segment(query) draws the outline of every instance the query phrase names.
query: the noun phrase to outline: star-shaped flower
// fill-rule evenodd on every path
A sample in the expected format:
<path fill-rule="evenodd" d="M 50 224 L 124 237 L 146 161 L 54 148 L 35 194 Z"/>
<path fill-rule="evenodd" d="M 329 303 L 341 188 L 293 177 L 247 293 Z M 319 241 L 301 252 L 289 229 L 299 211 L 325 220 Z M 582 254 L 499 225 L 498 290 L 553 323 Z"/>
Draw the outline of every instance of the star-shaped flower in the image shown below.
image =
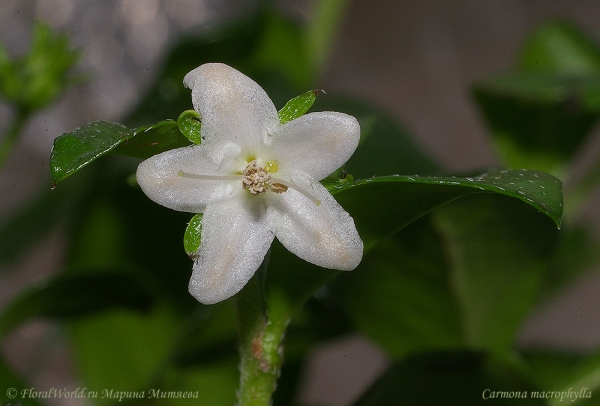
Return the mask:
<path fill-rule="evenodd" d="M 137 171 L 137 180 L 145 194 L 156 202 L 171 209 L 195 213 L 203 213 L 201 243 L 194 265 L 188 291 L 199 301 L 208 305 L 227 299 L 241 290 L 261 264 L 275 236 L 290 251 L 308 262 L 330 269 L 353 270 L 362 259 L 363 245 L 351 217 L 319 182 L 346 162 L 355 150 L 359 141 L 360 127 L 355 117 L 335 112 L 317 112 L 307 114 L 282 125 L 275 106 L 261 87 L 245 75 L 224 64 L 211 63 L 200 66 L 184 76 L 184 84 L 191 89 L 194 108 L 202 116 L 201 144 L 172 150 L 154 156 L 140 164 Z"/>

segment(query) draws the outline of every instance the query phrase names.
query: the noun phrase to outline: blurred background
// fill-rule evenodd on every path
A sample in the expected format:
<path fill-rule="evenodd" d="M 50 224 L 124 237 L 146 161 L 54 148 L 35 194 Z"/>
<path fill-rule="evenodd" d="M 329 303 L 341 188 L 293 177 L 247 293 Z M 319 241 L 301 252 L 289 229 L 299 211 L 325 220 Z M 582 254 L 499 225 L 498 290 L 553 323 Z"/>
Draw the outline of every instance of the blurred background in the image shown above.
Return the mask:
<path fill-rule="evenodd" d="M 489 139 L 489 132 L 469 90 L 473 84 L 493 74 L 512 70 L 523 40 L 539 24 L 555 16 L 569 19 L 600 40 L 600 3 L 594 0 L 556 1 L 490 0 L 422 1 L 350 0 L 341 10 L 338 31 L 317 84 L 329 94 L 357 96 L 375 104 L 404 124 L 420 145 L 441 163 L 447 173 L 472 172 L 501 165 Z M 21 139 L 0 175 L 0 222 L 6 221 L 12 212 L 42 188 L 51 187 L 48 159 L 54 138 L 88 122 L 98 120 L 121 121 L 137 105 L 163 67 L 165 54 L 177 41 L 193 33 L 204 32 L 250 13 L 261 2 L 256 0 L 171 0 L 163 3 L 157 0 L 3 0 L 0 4 L 0 39 L 12 57 L 25 53 L 30 46 L 32 21 L 43 21 L 69 37 L 74 48 L 83 53 L 75 71 L 85 76 L 81 84 L 70 88 L 57 102 L 35 115 L 25 126 Z M 519 338 L 520 345 L 538 345 L 582 351 L 596 349 L 600 342 L 600 272 L 591 272 L 539 307 L 523 326 Z M 346 405 L 385 368 L 388 362 L 383 352 L 363 337 L 353 336 L 315 349 L 301 398 L 308 405 Z M 31 377 L 36 387 L 78 387 L 72 376 L 71 355 L 50 323 L 35 321 L 17 330 L 3 343 L 2 351 L 16 369 Z M 64 250 L 59 229 L 37 245 L 35 251 L 0 273 L 0 308 L 10 301 L 22 288 L 60 268 Z M 283 0 L 275 3 L 288 17 L 301 23 L 311 20 L 316 0 Z M 568 172 L 576 177 L 600 151 L 600 140 L 597 127 Z M 597 193 L 580 214 L 599 231 L 598 207 L 600 199 Z M 14 112 L 7 104 L 0 103 L 0 134 L 4 134 Z M 48 336 L 57 338 L 48 352 Z M 567 190 L 571 179 L 563 179 Z"/>

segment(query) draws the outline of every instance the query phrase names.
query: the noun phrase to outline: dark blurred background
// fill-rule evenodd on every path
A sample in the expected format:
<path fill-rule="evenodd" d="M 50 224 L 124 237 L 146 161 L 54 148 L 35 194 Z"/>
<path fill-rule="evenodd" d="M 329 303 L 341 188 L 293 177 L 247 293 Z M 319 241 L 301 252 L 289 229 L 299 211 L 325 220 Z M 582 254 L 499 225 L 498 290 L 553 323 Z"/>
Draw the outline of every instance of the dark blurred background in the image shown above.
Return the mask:
<path fill-rule="evenodd" d="M 471 84 L 494 73 L 509 71 L 514 64 L 520 45 L 532 29 L 549 18 L 560 17 L 571 20 L 600 40 L 600 2 L 595 0 L 563 1 L 487 0 L 424 1 L 352 0 L 347 2 L 337 38 L 318 86 L 331 94 L 357 96 L 380 106 L 406 125 L 421 145 L 441 162 L 449 172 L 461 173 L 500 165 L 489 143 L 488 132 L 469 92 Z M 28 50 L 33 20 L 41 20 L 69 35 L 73 44 L 84 53 L 77 69 L 90 77 L 86 83 L 70 89 L 59 102 L 37 115 L 26 128 L 20 143 L 0 176 L 0 222 L 40 188 L 51 186 L 48 164 L 50 150 L 55 137 L 93 120 L 119 121 L 135 106 L 160 70 L 163 57 L 170 46 L 187 34 L 200 31 L 244 15 L 261 1 L 254 0 L 131 0 L 127 1 L 73 0 L 1 0 L 0 5 L 0 39 L 14 56 Z M 600 345 L 600 275 L 596 271 L 538 310 L 522 329 L 521 343 L 586 351 Z M 306 380 L 305 401 L 310 404 L 343 405 L 384 367 L 386 359 L 378 350 L 360 337 L 351 338 L 315 351 L 313 371 Z M 36 381 L 40 387 L 74 385 L 70 380 L 69 350 L 58 345 L 47 352 L 48 334 L 59 334 L 42 321 L 27 325 L 12 336 L 2 350 L 22 371 L 41 366 Z M 62 249 L 59 230 L 9 272 L 0 273 L 0 306 L 4 305 L 21 288 L 60 267 Z M 301 22 L 310 19 L 314 0 L 286 0 L 278 4 L 289 16 Z M 581 153 L 574 174 L 600 151 L 600 139 L 596 130 L 592 140 Z M 0 102 L 0 135 L 5 131 L 11 111 Z M 594 210 L 600 203 L 599 195 L 583 213 L 598 226 L 598 217 Z"/>

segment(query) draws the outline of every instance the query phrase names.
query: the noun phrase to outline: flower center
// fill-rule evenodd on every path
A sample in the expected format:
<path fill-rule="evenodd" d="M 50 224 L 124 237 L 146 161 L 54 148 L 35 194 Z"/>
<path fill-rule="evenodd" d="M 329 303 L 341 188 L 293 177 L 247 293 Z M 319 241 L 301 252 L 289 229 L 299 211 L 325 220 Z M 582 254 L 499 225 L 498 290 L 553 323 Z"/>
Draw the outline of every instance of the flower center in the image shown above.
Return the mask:
<path fill-rule="evenodd" d="M 251 160 L 240 175 L 203 175 L 187 173 L 182 171 L 178 171 L 178 176 L 191 179 L 223 181 L 224 180 L 242 180 L 242 188 L 248 190 L 253 195 L 269 192 L 280 194 L 285 192 L 290 188 L 292 188 L 300 193 L 313 202 L 318 207 L 322 202 L 306 190 L 292 182 L 282 179 L 274 177 L 270 174 L 278 171 L 277 163 L 269 160 L 265 166 L 267 170 L 263 169 L 263 167 L 259 166 L 256 160 Z"/>
<path fill-rule="evenodd" d="M 256 160 L 252 160 L 247 166 L 242 173 L 244 177 L 242 181 L 242 187 L 249 190 L 251 194 L 255 195 L 266 192 L 270 187 L 271 175 L 261 167 L 257 164 Z M 276 193 L 282 193 L 281 191 Z"/>

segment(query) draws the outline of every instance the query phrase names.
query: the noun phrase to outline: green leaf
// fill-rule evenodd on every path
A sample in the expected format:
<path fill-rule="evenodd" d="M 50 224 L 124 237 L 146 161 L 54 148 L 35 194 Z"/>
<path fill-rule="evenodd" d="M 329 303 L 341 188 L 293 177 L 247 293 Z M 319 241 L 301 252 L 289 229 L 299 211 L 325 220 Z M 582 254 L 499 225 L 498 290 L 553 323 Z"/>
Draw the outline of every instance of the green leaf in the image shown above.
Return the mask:
<path fill-rule="evenodd" d="M 551 20 L 538 27 L 527 39 L 521 51 L 518 66 L 520 70 L 534 72 L 555 72 L 577 74 L 600 73 L 600 47 L 595 39 L 576 25 L 564 20 Z"/>
<path fill-rule="evenodd" d="M 600 76 L 575 76 L 558 73 L 547 73 L 531 72 L 499 76 L 478 84 L 474 88 L 474 95 L 491 129 L 502 158 L 511 168 L 526 167 L 559 174 L 562 168 L 574 155 L 584 142 L 600 116 Z"/>
<path fill-rule="evenodd" d="M 190 143 L 180 132 L 177 123 L 171 120 L 167 120 L 152 125 L 141 127 L 131 130 L 124 126 L 116 123 L 101 121 L 90 123 L 70 133 L 66 133 L 55 139 L 51 155 L 50 163 L 53 182 L 55 184 L 76 172 L 100 157 L 110 153 L 145 159 L 161 152 L 180 147 L 190 145 Z"/>
<path fill-rule="evenodd" d="M 320 90 L 312 90 L 295 97 L 286 103 L 284 107 L 278 112 L 281 125 L 284 124 L 297 118 L 305 114 L 315 102 L 317 96 L 324 91 Z"/>
<path fill-rule="evenodd" d="M 122 140 L 111 152 L 113 154 L 127 156 L 142 159 L 146 159 L 152 156 L 169 150 L 192 145 L 192 143 L 183 135 L 179 129 L 178 123 L 172 120 L 165 120 L 157 123 L 133 129 L 126 140 Z"/>
<path fill-rule="evenodd" d="M 181 133 L 190 141 L 195 144 L 201 144 L 201 115 L 194 110 L 187 110 L 180 114 L 177 120 L 178 127 Z"/>
<path fill-rule="evenodd" d="M 427 406 L 434 405 L 486 405 L 491 402 L 496 405 L 545 405 L 544 400 L 531 398 L 531 386 L 505 368 L 491 368 L 493 361 L 483 353 L 467 351 L 432 352 L 412 356 L 394 364 L 390 368 L 356 404 L 356 406 L 395 405 Z M 506 398 L 502 395 L 494 396 L 498 392 L 508 392 L 513 394 L 513 398 Z"/>
<path fill-rule="evenodd" d="M 555 20 L 544 24 L 534 31 L 523 47 L 518 63 L 518 68 L 515 72 L 486 80 L 474 86 L 474 95 L 491 129 L 502 158 L 511 168 L 526 167 L 550 172 L 559 176 L 567 163 L 584 143 L 600 114 L 600 45 L 586 33 L 568 22 Z"/>
<path fill-rule="evenodd" d="M 523 321 L 540 295 L 542 287 L 549 274 L 551 259 L 558 239 L 558 230 L 533 208 L 513 199 L 495 195 L 477 195 L 440 208 L 433 215 L 444 239 L 444 246 L 451 275 L 454 296 L 457 300 L 461 311 L 465 342 L 468 346 L 501 353 L 509 350 Z"/>
<path fill-rule="evenodd" d="M 201 241 L 202 221 L 203 213 L 198 213 L 192 217 L 186 228 L 184 235 L 184 246 L 185 252 L 191 257 L 195 257 L 200 247 Z"/>
<path fill-rule="evenodd" d="M 162 305 L 155 306 L 152 312 L 143 314 L 122 310 L 109 312 L 71 322 L 69 331 L 72 342 L 72 349 L 80 379 L 86 387 L 121 391 L 140 391 L 146 388 L 163 389 L 150 386 L 156 377 L 163 373 L 175 344 L 179 319 L 171 310 Z M 96 405 L 111 405 L 118 404 L 117 400 L 106 397 L 95 399 Z"/>
<path fill-rule="evenodd" d="M 388 176 L 359 180 L 331 191 L 338 201 L 353 217 L 367 251 L 382 239 L 393 234 L 413 221 L 440 206 L 461 197 L 476 193 L 492 192 L 516 198 L 533 207 L 550 217 L 558 228 L 561 224 L 562 206 L 562 186 L 560 181 L 552 176 L 538 171 L 522 170 L 490 171 L 478 176 L 461 178 L 451 177 Z"/>
<path fill-rule="evenodd" d="M 377 243 L 391 236 L 414 221 L 437 208 L 462 197 L 474 194 L 487 193 L 495 193 L 516 198 L 542 212 L 559 226 L 562 210 L 562 194 L 560 181 L 552 176 L 534 171 L 521 170 L 490 172 L 473 178 L 440 177 L 392 176 L 360 180 L 331 190 L 337 200 L 353 218 L 367 252 L 374 248 Z M 338 272 L 323 269 L 300 260 L 276 242 L 272 248 L 269 267 L 284 271 L 267 272 L 267 305 L 271 320 L 283 323 L 303 305 L 314 292 L 332 278 Z"/>
<path fill-rule="evenodd" d="M 391 357 L 395 359 L 422 350 L 459 348 L 464 344 L 460 310 L 453 291 L 451 278 L 441 239 L 432 225 L 428 216 L 411 224 L 391 238 L 381 242 L 364 257 L 358 268 L 337 278 L 333 288 L 336 296 L 340 297 L 344 308 L 358 330 L 376 342 Z"/>
<path fill-rule="evenodd" d="M 55 139 L 50 160 L 50 164 L 53 182 L 55 184 L 74 173 L 99 157 L 104 155 L 129 136 L 130 130 L 126 127 L 116 123 L 99 121 L 90 123 L 70 133 L 65 134 Z"/>
<path fill-rule="evenodd" d="M 119 273 L 104 273 L 100 274 L 62 275 L 27 290 L 10 303 L 0 316 L 0 330 L 4 335 L 28 319 L 40 317 L 63 320 L 86 316 L 113 308 L 122 307 L 140 311 L 147 311 L 153 302 L 152 296 L 145 287 L 132 277 Z"/>

